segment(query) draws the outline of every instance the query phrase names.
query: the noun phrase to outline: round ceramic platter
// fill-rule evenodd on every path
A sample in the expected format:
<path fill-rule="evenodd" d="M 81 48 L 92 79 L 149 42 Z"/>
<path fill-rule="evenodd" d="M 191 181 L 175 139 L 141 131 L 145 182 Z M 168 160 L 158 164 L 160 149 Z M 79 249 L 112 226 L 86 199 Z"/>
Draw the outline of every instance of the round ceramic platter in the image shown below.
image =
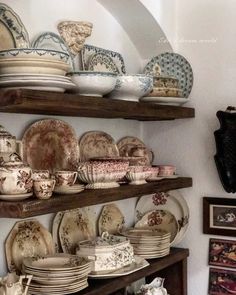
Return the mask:
<path fill-rule="evenodd" d="M 112 58 L 105 54 L 100 52 L 93 55 L 92 56 L 89 60 L 88 70 L 90 71 L 103 72 L 111 72 L 119 74 L 119 71 L 115 63 L 112 59 Z"/>
<path fill-rule="evenodd" d="M 150 62 L 145 66 L 144 71 L 144 73 L 150 75 L 154 75 L 155 77 L 155 70 L 158 65 L 161 69 L 161 74 L 167 76 L 171 76 L 178 79 L 179 80 L 179 84 L 182 91 L 184 97 L 188 97 L 191 91 L 193 84 L 193 72 L 191 66 L 187 60 L 182 56 L 179 54 L 166 52 L 168 53 L 164 53 L 152 58 Z"/>
<path fill-rule="evenodd" d="M 48 170 L 51 172 L 58 170 L 69 170 L 76 171 L 78 166 L 79 156 L 79 149 L 77 140 L 77 136 L 73 128 L 68 124 L 60 120 L 52 119 L 45 119 L 37 122 L 31 125 L 26 131 L 23 136 L 22 142 L 23 146 L 23 158 L 24 162 L 29 164 L 32 169 L 41 170 Z"/>
<path fill-rule="evenodd" d="M 145 148 L 145 152 L 144 155 L 146 159 L 146 164 L 149 165 L 154 161 L 154 155 L 146 146 L 141 140 L 136 137 L 130 136 L 129 136 L 121 138 L 117 143 L 117 146 L 119 150 L 119 154 L 121 157 L 125 157 L 130 156 L 130 150 L 136 147 L 141 147 Z"/>
<path fill-rule="evenodd" d="M 24 200 L 32 196 L 33 194 L 33 192 L 29 192 L 31 193 L 22 194 L 10 195 L 1 195 L 0 193 L 0 198 L 1 200 L 10 201 L 19 201 Z"/>
<path fill-rule="evenodd" d="M 34 41 L 32 45 L 32 48 L 36 48 L 49 49 L 61 51 L 66 53 L 69 54 L 69 63 L 72 69 L 75 70 L 74 60 L 67 46 L 61 37 L 53 32 L 47 31 L 49 32 L 44 32 L 39 35 Z"/>
<path fill-rule="evenodd" d="M 58 188 L 56 185 L 53 191 L 56 193 L 61 194 L 75 194 L 81 192 L 85 189 L 84 185 L 80 185 L 76 184 L 70 187 L 71 186 L 59 186 Z"/>
<path fill-rule="evenodd" d="M 22 22 L 18 15 L 8 6 L 6 4 L 0 3 L 0 30 L 1 34 L 0 39 L 0 50 L 5 50 L 11 48 L 28 48 L 30 45 L 28 34 L 25 27 Z"/>
<path fill-rule="evenodd" d="M 5 243 L 5 249 L 8 267 L 9 271 L 20 271 L 22 263 L 24 257 L 35 256 L 43 256 L 54 253 L 54 246 L 51 234 L 35 219 L 29 220 L 16 222 L 14 226 L 8 236 Z"/>
<path fill-rule="evenodd" d="M 123 226 L 125 222 L 124 221 L 124 217 L 122 213 L 118 207 L 114 204 L 109 204 L 104 206 L 98 220 L 98 225 L 99 235 L 103 235 L 101 234 L 106 231 L 110 234 L 117 234 L 119 231 Z"/>
<path fill-rule="evenodd" d="M 181 105 L 182 105 L 189 102 L 191 100 L 187 98 L 177 97 L 143 97 L 139 99 L 140 102 L 155 103 L 160 104 Z"/>
<path fill-rule="evenodd" d="M 59 234 L 61 246 L 64 253 L 75 254 L 77 248 L 80 241 L 86 240 L 90 240 L 95 238 L 97 234 L 96 229 L 96 213 L 92 209 L 88 207 L 83 207 L 85 208 L 80 208 L 64 212 L 59 228 Z"/>
<path fill-rule="evenodd" d="M 84 133 L 80 138 L 79 142 L 80 150 L 81 161 L 86 161 L 90 159 L 90 158 L 99 157 L 115 157 L 119 156 L 119 151 L 115 142 L 113 138 L 108 134 L 104 132 L 100 131 L 91 131 Z"/>
<path fill-rule="evenodd" d="M 88 276 L 92 279 L 105 279 L 118 277 L 127 275 L 137 271 L 148 266 L 149 266 L 149 264 L 146 260 L 141 257 L 137 256 L 134 256 L 134 262 L 130 265 L 124 267 L 120 269 L 113 272 L 111 272 L 107 274 L 94 274 L 90 273 Z"/>
<path fill-rule="evenodd" d="M 161 229 L 167 231 L 171 233 L 171 236 L 170 241 L 173 242 L 177 235 L 179 230 L 178 224 L 176 219 L 174 215 L 170 212 L 166 210 L 160 209 L 156 210 L 149 211 L 143 215 L 143 216 L 135 225 L 136 228 L 147 228 L 156 229 L 154 228 Z"/>
<path fill-rule="evenodd" d="M 187 230 L 189 223 L 189 209 L 187 203 L 179 191 L 175 190 L 165 193 L 159 193 L 148 195 L 143 196 L 138 200 L 135 211 L 135 222 L 139 221 L 148 211 L 157 210 L 167 210 L 172 213 L 175 217 L 178 223 L 179 227 L 179 231 L 175 239 L 171 244 L 172 246 L 178 244 L 183 238 Z"/>

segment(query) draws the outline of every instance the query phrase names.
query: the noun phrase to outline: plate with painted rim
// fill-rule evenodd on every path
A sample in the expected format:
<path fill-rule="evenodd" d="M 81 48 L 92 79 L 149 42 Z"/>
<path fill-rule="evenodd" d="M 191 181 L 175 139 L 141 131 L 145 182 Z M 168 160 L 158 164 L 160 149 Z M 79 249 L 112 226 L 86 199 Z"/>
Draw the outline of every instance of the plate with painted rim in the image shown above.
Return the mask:
<path fill-rule="evenodd" d="M 67 170 L 76 171 L 78 166 L 79 158 L 79 148 L 76 134 L 74 129 L 70 125 L 63 121 L 55 119 L 46 119 L 35 122 L 31 125 L 25 132 L 22 139 L 23 151 L 23 161 L 28 164 L 32 169 L 41 170 L 48 170 L 52 173 L 57 170 Z"/>
<path fill-rule="evenodd" d="M 65 52 L 65 53 L 69 54 L 69 58 L 68 61 L 74 72 L 75 68 L 74 59 L 69 49 L 63 39 L 57 34 L 53 32 L 47 31 L 45 32 L 43 32 L 36 37 L 32 44 L 32 47 L 35 48 L 51 49 Z"/>
<path fill-rule="evenodd" d="M 172 213 L 175 217 L 178 223 L 179 231 L 175 239 L 172 243 L 172 246 L 176 245 L 181 242 L 188 228 L 189 224 L 189 209 L 186 201 L 182 195 L 178 190 L 173 190 L 166 192 L 158 192 L 154 194 L 146 195 L 140 197 L 136 205 L 135 212 L 135 222 L 138 222 L 148 211 L 157 210 L 167 210 Z"/>
<path fill-rule="evenodd" d="M 33 192 L 29 192 L 31 193 L 22 194 L 18 194 L 12 195 L 14 194 L 8 195 L 0 194 L 0 200 L 11 201 L 19 201 L 24 200 L 32 196 L 33 194 Z"/>
<path fill-rule="evenodd" d="M 79 141 L 80 151 L 81 161 L 86 161 L 90 159 L 90 158 L 101 157 L 115 157 L 119 156 L 119 151 L 115 141 L 110 135 L 102 131 L 90 131 L 85 133 L 80 137 Z"/>
<path fill-rule="evenodd" d="M 126 72 L 124 60 L 121 54 L 117 52 L 106 49 L 105 49 L 91 45 L 85 44 L 82 50 L 81 49 L 82 61 L 83 70 L 88 70 L 89 63 L 90 57 L 97 53 L 103 53 L 110 57 L 116 65 L 120 74 L 125 74 Z"/>
<path fill-rule="evenodd" d="M 0 33 L 1 31 L 0 40 L 0 50 L 4 50 L 12 48 L 26 48 L 30 47 L 30 45 L 28 33 L 19 16 L 7 5 L 3 3 L 0 3 Z"/>
<path fill-rule="evenodd" d="M 89 60 L 88 70 L 90 71 L 101 72 L 110 72 L 114 73 L 119 74 L 119 71 L 115 63 L 112 59 L 112 58 L 105 54 L 106 53 L 99 53 L 93 54 Z"/>
<path fill-rule="evenodd" d="M 39 256 L 43 256 L 54 253 L 54 246 L 51 234 L 35 219 L 28 220 L 16 222 L 9 234 L 6 240 L 5 245 L 5 250 L 8 268 L 9 271 L 11 272 L 15 271 L 19 273 L 21 271 L 22 263 L 23 259 L 27 257 Z"/>
<path fill-rule="evenodd" d="M 145 67 L 143 71 L 146 74 L 153 75 L 153 76 L 157 75 L 156 70 L 156 69 L 158 65 L 161 69 L 161 74 L 167 76 L 171 76 L 178 79 L 179 81 L 180 89 L 182 90 L 184 98 L 185 97 L 189 97 L 193 84 L 193 73 L 192 68 L 190 64 L 186 59 L 186 58 L 179 54 L 171 52 L 166 52 L 152 58 Z"/>
<path fill-rule="evenodd" d="M 59 226 L 59 236 L 62 249 L 64 253 L 75 254 L 80 241 L 88 240 L 92 240 L 97 236 L 96 219 L 96 215 L 95 211 L 91 208 L 87 207 L 75 209 L 73 210 L 65 211 Z"/>

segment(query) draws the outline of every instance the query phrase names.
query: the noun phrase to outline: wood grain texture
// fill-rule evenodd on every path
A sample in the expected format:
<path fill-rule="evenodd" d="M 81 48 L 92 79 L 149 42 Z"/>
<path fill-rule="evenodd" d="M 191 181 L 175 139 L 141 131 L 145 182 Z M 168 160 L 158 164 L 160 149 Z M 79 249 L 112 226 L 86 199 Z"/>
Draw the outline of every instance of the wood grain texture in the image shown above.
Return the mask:
<path fill-rule="evenodd" d="M 15 90 L 0 90 L 0 112 L 18 113 L 37 114 L 51 115 L 74 116 L 104 118 L 120 118 L 145 121 L 170 120 L 177 119 L 190 118 L 194 117 L 195 113 L 193 108 L 189 108 L 177 106 L 172 106 L 152 104 L 118 100 L 113 100 L 106 98 L 102 98 L 81 96 L 74 94 L 68 94 L 51 92 L 21 89 Z"/>

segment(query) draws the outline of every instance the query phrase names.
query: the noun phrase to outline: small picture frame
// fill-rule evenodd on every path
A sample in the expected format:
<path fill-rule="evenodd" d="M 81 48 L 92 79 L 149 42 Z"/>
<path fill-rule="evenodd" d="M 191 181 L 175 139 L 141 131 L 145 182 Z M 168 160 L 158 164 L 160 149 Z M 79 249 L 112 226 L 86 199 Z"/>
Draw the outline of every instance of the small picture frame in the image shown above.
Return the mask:
<path fill-rule="evenodd" d="M 203 197 L 203 233 L 208 234 L 220 235 L 227 236 L 236 236 L 236 199 L 223 198 L 219 198 Z"/>
<path fill-rule="evenodd" d="M 208 294 L 211 295 L 231 295 L 236 293 L 236 271 L 222 269 L 216 268 L 210 268 L 209 275 L 209 289 Z"/>
<path fill-rule="evenodd" d="M 216 239 L 210 239 L 209 246 L 209 263 L 210 265 L 219 266 L 223 267 L 236 268 L 236 241 L 232 240 Z"/>

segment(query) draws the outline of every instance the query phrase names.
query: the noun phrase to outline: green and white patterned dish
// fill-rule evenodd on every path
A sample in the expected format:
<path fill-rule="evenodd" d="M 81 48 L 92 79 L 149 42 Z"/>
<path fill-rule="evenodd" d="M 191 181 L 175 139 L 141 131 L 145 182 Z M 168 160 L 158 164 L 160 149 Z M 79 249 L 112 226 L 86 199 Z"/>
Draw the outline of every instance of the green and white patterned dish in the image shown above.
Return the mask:
<path fill-rule="evenodd" d="M 96 53 L 91 57 L 89 61 L 88 70 L 91 71 L 110 72 L 114 73 L 119 74 L 119 71 L 116 65 L 112 59 L 112 58 L 107 55 L 104 53 Z"/>
<path fill-rule="evenodd" d="M 179 81 L 180 88 L 183 92 L 183 96 L 187 98 L 189 95 L 191 91 L 193 84 L 193 72 L 191 66 L 187 60 L 182 56 L 179 54 L 166 52 L 168 53 L 164 53 L 152 58 L 145 67 L 143 72 L 146 74 L 155 76 L 160 74 L 160 72 L 156 73 L 156 68 L 161 68 L 161 74 L 161 75 L 170 76 L 177 78 Z"/>
<path fill-rule="evenodd" d="M 26 29 L 18 15 L 7 5 L 3 3 L 0 3 L 0 33 L 1 31 L 0 40 L 0 49 L 3 50 L 11 48 L 28 48 L 30 43 L 29 42 L 29 38 L 28 33 Z"/>

